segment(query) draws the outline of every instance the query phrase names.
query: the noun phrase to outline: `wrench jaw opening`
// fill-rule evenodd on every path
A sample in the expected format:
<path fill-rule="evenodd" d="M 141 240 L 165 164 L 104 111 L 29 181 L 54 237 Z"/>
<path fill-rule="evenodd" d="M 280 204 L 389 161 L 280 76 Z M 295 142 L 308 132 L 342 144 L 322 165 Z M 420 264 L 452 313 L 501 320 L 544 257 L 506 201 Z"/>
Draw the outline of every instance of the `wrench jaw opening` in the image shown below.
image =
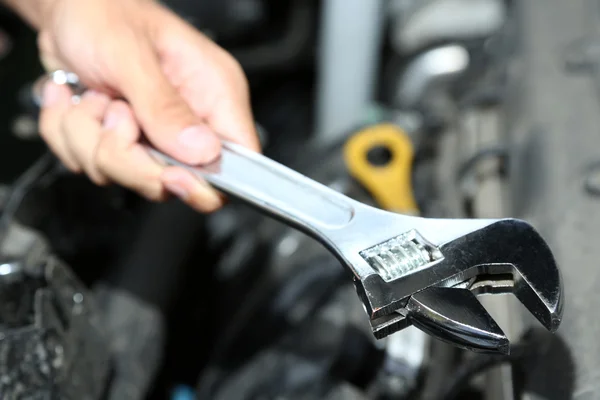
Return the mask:
<path fill-rule="evenodd" d="M 437 338 L 463 348 L 478 352 L 509 353 L 509 341 L 498 325 L 477 299 L 476 295 L 513 293 L 542 325 L 552 332 L 556 331 L 562 319 L 563 301 L 563 287 L 561 275 L 552 253 L 540 235 L 527 223 L 517 220 L 502 220 L 439 247 L 441 258 L 425 268 L 388 282 L 376 273 L 354 283 L 369 316 L 374 337 L 380 339 L 412 325 Z"/>
<path fill-rule="evenodd" d="M 461 272 L 465 279 L 477 277 L 470 289 L 477 294 L 488 293 L 494 294 L 512 293 L 547 330 L 554 332 L 558 329 L 562 319 L 564 297 L 562 276 L 552 253 L 543 238 L 531 225 L 519 220 L 504 220 L 490 226 L 483 230 L 488 240 L 480 240 L 476 251 L 471 252 L 469 257 L 463 259 L 460 266 L 471 266 Z M 442 247 L 444 254 L 455 259 L 458 254 L 464 254 L 463 250 L 454 244 Z"/>
<path fill-rule="evenodd" d="M 549 331 L 553 333 L 558 329 L 562 320 L 563 304 L 563 298 L 562 285 L 553 287 L 548 284 L 542 290 L 528 282 L 526 276 L 522 273 L 522 269 L 515 265 L 505 265 L 503 270 L 510 270 L 509 273 L 499 273 L 495 274 L 481 273 L 469 284 L 468 288 L 475 296 L 487 295 L 513 294 L 538 321 Z M 548 281 L 552 281 L 549 277 Z"/>

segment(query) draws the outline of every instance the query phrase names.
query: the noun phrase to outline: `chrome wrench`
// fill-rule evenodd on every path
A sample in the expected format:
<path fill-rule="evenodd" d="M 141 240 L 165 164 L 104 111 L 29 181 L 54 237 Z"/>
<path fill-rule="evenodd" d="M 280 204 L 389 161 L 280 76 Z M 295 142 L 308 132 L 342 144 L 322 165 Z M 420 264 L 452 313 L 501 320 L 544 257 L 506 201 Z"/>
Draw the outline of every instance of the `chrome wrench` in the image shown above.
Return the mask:
<path fill-rule="evenodd" d="M 477 351 L 509 352 L 509 342 L 500 328 L 474 296 L 484 293 L 513 293 L 548 330 L 555 332 L 561 323 L 563 306 L 563 292 L 561 275 L 552 253 L 543 239 L 528 222 L 515 219 L 433 219 L 396 214 L 365 205 L 259 154 L 234 143 L 224 141 L 220 158 L 210 164 L 199 166 L 186 165 L 147 145 L 147 149 L 159 162 L 182 167 L 225 193 L 237 197 L 271 216 L 302 230 L 320 242 L 335 255 L 351 275 L 377 338 L 382 338 L 412 324 L 432 335 L 461 347 Z M 33 88 L 38 99 L 44 82 L 50 79 L 57 83 L 70 85 L 77 96 L 85 90 L 73 73 L 56 71 L 41 79 Z"/>

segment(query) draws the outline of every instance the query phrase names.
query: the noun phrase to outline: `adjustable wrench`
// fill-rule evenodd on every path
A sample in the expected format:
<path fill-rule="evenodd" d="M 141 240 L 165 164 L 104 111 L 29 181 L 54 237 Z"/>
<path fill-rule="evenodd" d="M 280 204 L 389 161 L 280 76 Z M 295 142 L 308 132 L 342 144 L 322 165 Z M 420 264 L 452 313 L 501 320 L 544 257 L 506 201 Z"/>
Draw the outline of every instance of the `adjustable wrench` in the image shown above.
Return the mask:
<path fill-rule="evenodd" d="M 224 192 L 241 199 L 269 215 L 302 230 L 320 242 L 335 255 L 351 275 L 376 337 L 381 338 L 412 325 L 438 338 L 473 351 L 508 353 L 509 342 L 504 333 L 475 297 L 480 294 L 513 293 L 543 326 L 554 333 L 561 323 L 563 306 L 563 288 L 561 275 L 551 251 L 539 233 L 528 223 L 515 219 L 433 219 L 402 215 L 381 210 L 358 202 L 274 161 L 234 143 L 224 141 L 220 158 L 212 163 L 200 166 L 186 165 L 147 145 L 147 151 L 162 163 L 182 167 Z M 42 78 L 34 88 L 41 88 L 45 80 L 52 79 L 58 83 L 70 84 L 79 95 L 84 90 L 73 73 L 57 71 Z"/>

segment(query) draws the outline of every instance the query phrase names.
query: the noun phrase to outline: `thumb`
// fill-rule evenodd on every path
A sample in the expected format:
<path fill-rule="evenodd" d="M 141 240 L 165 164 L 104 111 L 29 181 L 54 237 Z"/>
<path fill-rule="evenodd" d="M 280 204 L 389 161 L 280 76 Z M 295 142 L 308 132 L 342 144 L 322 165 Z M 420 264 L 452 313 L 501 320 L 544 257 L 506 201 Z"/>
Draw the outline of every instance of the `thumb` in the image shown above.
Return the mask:
<path fill-rule="evenodd" d="M 57 52 L 53 41 L 48 31 L 41 31 L 38 36 L 38 46 L 40 53 L 40 60 L 42 65 L 46 71 L 53 71 L 61 69 L 64 67 L 56 55 Z"/>
<path fill-rule="evenodd" d="M 184 163 L 193 164 L 203 164 L 214 160 L 219 156 L 221 145 L 219 138 L 193 111 L 177 90 L 169 81 L 163 72 L 157 57 L 151 48 L 142 46 L 137 42 L 134 46 L 136 57 L 130 57 L 131 62 L 123 63 L 117 81 L 121 92 L 131 105 L 140 125 L 151 143 L 161 150 Z"/>

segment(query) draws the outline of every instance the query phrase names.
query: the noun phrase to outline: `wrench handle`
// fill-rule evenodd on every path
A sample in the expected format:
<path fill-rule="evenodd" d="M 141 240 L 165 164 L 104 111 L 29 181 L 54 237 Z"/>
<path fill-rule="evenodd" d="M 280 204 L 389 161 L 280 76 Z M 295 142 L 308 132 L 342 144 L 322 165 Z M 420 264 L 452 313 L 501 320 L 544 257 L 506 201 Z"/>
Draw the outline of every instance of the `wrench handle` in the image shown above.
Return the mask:
<path fill-rule="evenodd" d="M 239 198 L 269 214 L 302 229 L 307 230 L 322 237 L 327 231 L 339 229 L 349 224 L 354 215 L 355 207 L 354 201 L 330 188 L 315 181 L 264 156 L 235 143 L 223 141 L 220 158 L 213 163 L 201 166 L 191 166 L 182 163 L 149 146 L 147 148 L 152 156 L 169 165 L 180 166 L 209 183 L 216 188 L 228 194 Z"/>
<path fill-rule="evenodd" d="M 323 239 L 328 239 L 327 231 L 336 230 L 349 224 L 353 217 L 358 203 L 335 191 L 258 153 L 252 151 L 234 143 L 224 141 L 220 158 L 213 163 L 201 166 L 190 166 L 176 160 L 145 143 L 149 153 L 161 162 L 171 165 L 182 167 L 211 184 L 216 188 L 228 194 L 239 198 L 269 214 Z M 87 89 L 81 83 L 77 75 L 68 71 L 58 70 L 42 76 L 33 86 L 33 97 L 37 105 L 41 106 L 43 85 L 50 80 L 58 84 L 66 84 L 74 91 L 75 99 Z"/>

